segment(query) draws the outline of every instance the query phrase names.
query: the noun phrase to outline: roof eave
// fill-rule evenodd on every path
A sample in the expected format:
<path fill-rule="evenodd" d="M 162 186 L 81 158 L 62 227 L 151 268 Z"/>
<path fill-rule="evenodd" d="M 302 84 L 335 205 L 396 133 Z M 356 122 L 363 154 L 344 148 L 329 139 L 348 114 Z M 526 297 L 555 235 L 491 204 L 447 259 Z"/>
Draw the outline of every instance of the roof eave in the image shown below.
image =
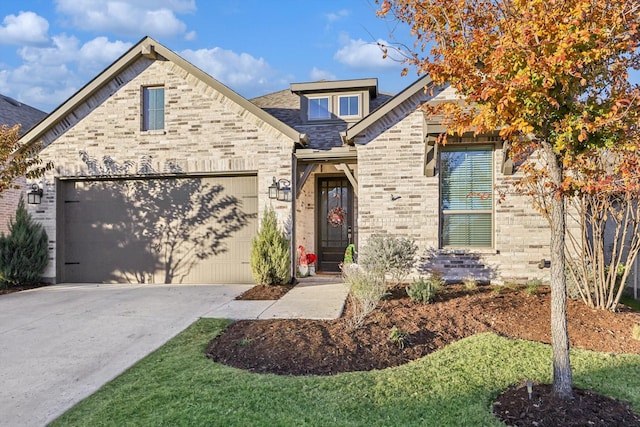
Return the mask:
<path fill-rule="evenodd" d="M 153 39 L 147 36 L 142 39 L 118 59 L 59 106 L 39 123 L 27 132 L 21 139 L 27 144 L 38 140 L 60 120 L 92 96 L 106 83 L 131 64 L 143 56 L 152 59 L 157 59 L 157 54 L 175 63 L 251 113 L 272 126 L 295 143 L 298 142 L 304 144 L 308 143 L 308 138 L 294 129 L 272 116 L 192 64 Z"/>
<path fill-rule="evenodd" d="M 432 79 L 427 75 L 425 75 L 409 86 L 365 117 L 348 128 L 342 137 L 344 142 L 352 145 L 355 137 L 367 128 L 412 96 L 419 90 L 425 90 L 433 84 Z"/>

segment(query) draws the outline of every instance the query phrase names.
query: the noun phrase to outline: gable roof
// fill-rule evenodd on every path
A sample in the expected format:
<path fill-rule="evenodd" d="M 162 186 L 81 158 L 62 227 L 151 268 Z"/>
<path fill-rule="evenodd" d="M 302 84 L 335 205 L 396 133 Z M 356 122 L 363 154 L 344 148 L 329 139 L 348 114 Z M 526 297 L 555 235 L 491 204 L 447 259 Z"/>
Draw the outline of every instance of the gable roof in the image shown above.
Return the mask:
<path fill-rule="evenodd" d="M 17 124 L 22 125 L 20 134 L 24 134 L 33 126 L 45 117 L 46 113 L 40 110 L 15 100 L 9 97 L 0 94 L 0 125 L 4 125 L 13 126 Z"/>
<path fill-rule="evenodd" d="M 279 131 L 294 142 L 306 143 L 306 136 L 269 114 L 189 62 L 177 54 L 150 37 L 143 38 L 128 51 L 58 107 L 43 120 L 26 133 L 22 138 L 25 142 L 29 143 L 37 141 L 48 131 L 120 73 L 129 66 L 142 57 L 154 59 L 159 55 L 181 67 L 191 74 L 240 106 L 244 109 Z"/>
<path fill-rule="evenodd" d="M 427 75 L 420 78 L 415 82 L 390 99 L 368 115 L 359 121 L 350 126 L 342 135 L 344 141 L 348 142 L 353 140 L 353 138 L 372 125 L 389 113 L 395 108 L 414 95 L 420 90 L 424 91 L 433 84 L 432 79 Z"/>

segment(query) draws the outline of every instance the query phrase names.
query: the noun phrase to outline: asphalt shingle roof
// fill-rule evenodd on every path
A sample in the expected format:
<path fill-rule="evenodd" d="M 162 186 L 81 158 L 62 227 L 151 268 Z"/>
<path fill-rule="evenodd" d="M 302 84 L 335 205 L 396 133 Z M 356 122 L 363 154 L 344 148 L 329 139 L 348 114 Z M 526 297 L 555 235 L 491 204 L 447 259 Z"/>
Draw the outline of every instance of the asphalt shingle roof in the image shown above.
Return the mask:
<path fill-rule="evenodd" d="M 342 141 L 339 133 L 347 129 L 348 123 L 344 122 L 340 122 L 316 124 L 303 123 L 300 114 L 300 97 L 289 89 L 278 91 L 249 100 L 254 104 L 273 116 L 301 133 L 308 135 L 309 139 L 309 148 L 325 150 L 335 147 L 339 147 L 343 145 Z M 385 93 L 379 93 L 376 98 L 371 99 L 369 111 L 373 111 L 393 96 Z"/>
<path fill-rule="evenodd" d="M 22 124 L 21 133 L 22 135 L 46 116 L 46 113 L 28 105 L 24 104 L 9 97 L 0 94 L 0 125 L 7 125 L 12 127 L 17 124 Z"/>

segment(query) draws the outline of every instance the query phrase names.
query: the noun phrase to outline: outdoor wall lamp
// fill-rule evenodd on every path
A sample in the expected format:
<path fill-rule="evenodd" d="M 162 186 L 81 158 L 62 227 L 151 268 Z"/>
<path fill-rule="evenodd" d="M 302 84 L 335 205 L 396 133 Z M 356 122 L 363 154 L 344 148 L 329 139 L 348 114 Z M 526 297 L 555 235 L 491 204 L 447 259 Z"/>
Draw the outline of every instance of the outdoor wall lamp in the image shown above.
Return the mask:
<path fill-rule="evenodd" d="M 41 188 L 40 188 L 38 184 L 34 183 L 35 184 L 32 184 L 31 190 L 27 192 L 27 203 L 30 204 L 40 204 L 43 193 L 43 189 Z"/>
<path fill-rule="evenodd" d="M 273 176 L 273 181 L 269 188 L 269 199 L 276 199 L 279 201 L 291 201 L 291 182 L 288 180 L 283 178 L 278 180 Z"/>

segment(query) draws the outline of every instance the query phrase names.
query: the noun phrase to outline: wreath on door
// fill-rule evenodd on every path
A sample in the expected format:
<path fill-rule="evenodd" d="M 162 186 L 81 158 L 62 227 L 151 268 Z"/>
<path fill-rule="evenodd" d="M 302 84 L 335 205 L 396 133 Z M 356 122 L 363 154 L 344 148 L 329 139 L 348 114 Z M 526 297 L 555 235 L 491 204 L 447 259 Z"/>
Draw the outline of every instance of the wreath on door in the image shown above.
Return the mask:
<path fill-rule="evenodd" d="M 327 216 L 327 220 L 331 226 L 335 227 L 339 227 L 343 226 L 346 213 L 344 209 L 338 206 L 330 209 Z"/>

